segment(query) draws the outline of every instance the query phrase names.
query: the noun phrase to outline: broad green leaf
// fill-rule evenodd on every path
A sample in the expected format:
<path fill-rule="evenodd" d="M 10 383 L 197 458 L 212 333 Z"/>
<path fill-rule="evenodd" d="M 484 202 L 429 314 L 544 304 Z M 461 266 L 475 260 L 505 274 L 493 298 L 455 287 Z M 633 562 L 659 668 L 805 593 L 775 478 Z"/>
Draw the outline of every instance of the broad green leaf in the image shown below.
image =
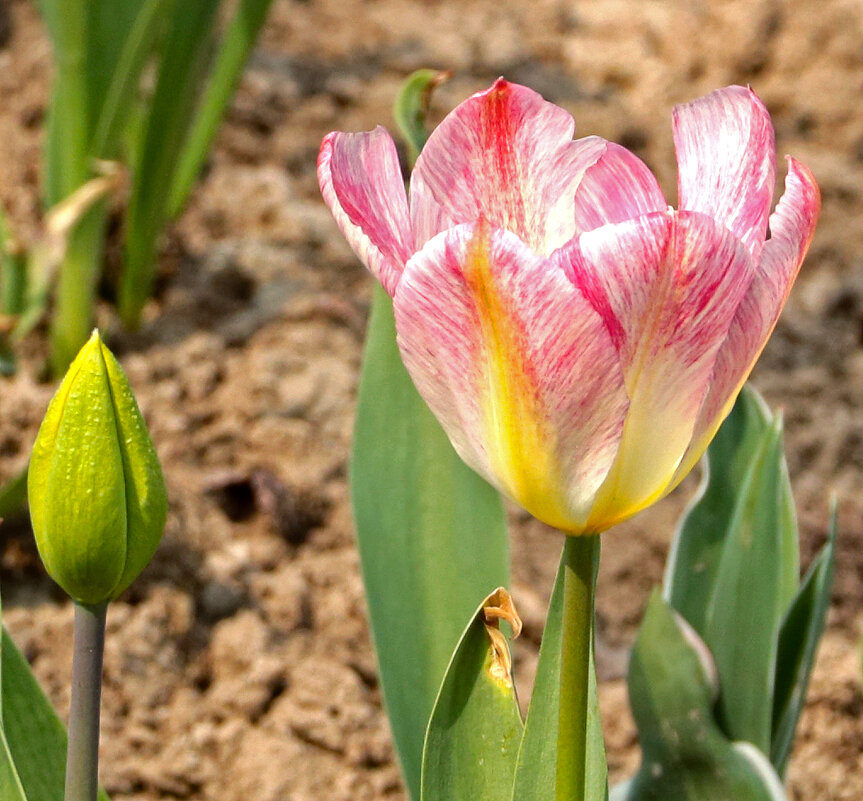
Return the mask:
<path fill-rule="evenodd" d="M 360 555 L 384 698 L 406 782 L 413 799 L 419 799 L 423 737 L 445 671 L 465 623 L 491 588 L 509 584 L 509 553 L 505 518 L 499 495 L 462 462 L 415 389 L 401 361 L 396 341 L 391 301 L 381 288 L 376 287 L 361 378 L 350 479 Z"/>
<path fill-rule="evenodd" d="M 487 597 L 473 616 L 456 648 L 446 673 L 430 719 L 423 754 L 421 800 L 426 801 L 453 801 L 458 798 L 473 801 L 503 801 L 510 793 L 523 727 L 512 681 L 510 652 L 505 638 L 496 624 L 500 618 L 488 614 L 498 610 L 518 634 L 520 626 L 507 591 L 500 588 Z"/>
<path fill-rule="evenodd" d="M 695 632 L 655 592 L 649 604 L 632 653 L 628 677 L 629 693 L 643 755 L 639 772 L 628 784 L 616 789 L 612 797 L 621 801 L 785 801 L 780 782 L 766 759 L 749 744 L 734 744 L 722 732 L 715 721 L 712 711 L 716 691 L 709 654 Z"/>
<path fill-rule="evenodd" d="M 426 123 L 431 95 L 434 89 L 450 77 L 450 73 L 431 69 L 421 69 L 412 73 L 403 83 L 394 105 L 394 115 L 396 123 L 408 146 L 408 156 L 410 164 L 414 164 L 429 136 Z"/>
<path fill-rule="evenodd" d="M 4 801 L 27 801 L 23 785 L 14 763 L 11 751 L 8 745 L 3 717 L 3 694 L 0 690 L 0 798 Z M 2 688 L 3 669 L 4 643 L 0 639 L 0 688 Z"/>
<path fill-rule="evenodd" d="M 210 0 L 183 0 L 177 3 L 172 23 L 160 51 L 161 55 L 155 89 L 145 120 L 140 149 L 133 170 L 133 184 L 126 216 L 126 239 L 124 253 L 124 267 L 120 281 L 118 304 L 121 318 L 128 327 L 135 328 L 139 323 L 141 310 L 151 294 L 158 238 L 168 217 L 168 204 L 176 167 L 198 99 L 210 46 L 212 28 L 219 4 Z"/>
<path fill-rule="evenodd" d="M 171 219 L 180 213 L 208 155 L 215 134 L 233 95 L 243 69 L 254 46 L 261 28 L 265 22 L 272 0 L 240 0 L 235 13 L 221 41 L 216 61 L 209 78 L 203 101 L 193 122 L 175 171 L 170 196 L 168 215 Z"/>
<path fill-rule="evenodd" d="M 707 610 L 713 590 L 720 559 L 740 492 L 749 468 L 763 438 L 771 425 L 772 418 L 764 402 L 754 389 L 747 385 L 741 393 L 731 413 L 720 428 L 703 461 L 704 476 L 695 499 L 681 520 L 668 560 L 664 584 L 665 597 L 701 636 L 705 636 Z M 784 483 L 786 521 L 783 526 L 782 559 L 777 566 L 781 574 L 782 596 L 789 602 L 795 592 L 799 578 L 799 554 L 793 502 L 787 477 Z"/>
<path fill-rule="evenodd" d="M 835 504 L 834 504 L 827 541 L 810 567 L 795 599 L 782 622 L 779 638 L 774 697 L 771 750 L 770 755 L 772 763 L 780 775 L 784 774 L 791 751 L 798 721 L 805 702 L 806 693 L 819 642 L 823 633 L 829 604 L 835 566 L 835 552 L 837 525 Z"/>
<path fill-rule="evenodd" d="M 2 632 L 2 719 L 6 739 L 28 801 L 63 801 L 66 752 L 66 733 L 62 724 L 27 663 L 4 628 Z M 109 801 L 107 794 L 100 790 L 99 801 Z M 6 800 L 6 795 L 2 793 L 3 786 L 0 782 L 0 799 Z"/>
<path fill-rule="evenodd" d="M 782 447 L 781 420 L 776 420 L 763 436 L 739 492 L 733 500 L 734 510 L 722 551 L 707 616 L 705 640 L 716 661 L 720 681 L 719 720 L 731 739 L 751 742 L 766 754 L 770 752 L 774 679 L 776 671 L 777 641 L 782 617 L 787 607 L 780 566 L 783 555 L 784 527 L 786 523 L 784 454 Z"/>
<path fill-rule="evenodd" d="M 556 797 L 557 774 L 559 758 L 557 736 L 560 718 L 564 591 L 565 564 L 562 558 L 549 605 L 540 651 L 539 661 L 515 778 L 512 801 L 554 801 Z M 607 765 L 598 702 L 593 654 L 591 646 L 588 709 L 588 745 L 586 757 L 586 801 L 602 801 L 607 796 Z"/>

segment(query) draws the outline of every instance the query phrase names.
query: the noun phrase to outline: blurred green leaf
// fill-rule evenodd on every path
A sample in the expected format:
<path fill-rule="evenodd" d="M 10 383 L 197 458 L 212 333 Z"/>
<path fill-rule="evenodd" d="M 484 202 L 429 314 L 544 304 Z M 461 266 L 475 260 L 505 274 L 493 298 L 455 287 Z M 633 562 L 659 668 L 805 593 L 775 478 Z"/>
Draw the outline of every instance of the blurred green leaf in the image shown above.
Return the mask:
<path fill-rule="evenodd" d="M 415 389 L 400 359 L 390 298 L 376 286 L 361 377 L 350 479 L 359 549 L 384 698 L 406 782 L 414 800 L 419 798 L 423 737 L 447 665 L 462 632 L 463 625 L 492 587 L 509 584 L 509 553 L 505 518 L 499 495 L 463 463 Z"/>
<path fill-rule="evenodd" d="M 765 403 L 754 389 L 747 385 L 711 444 L 703 461 L 704 475 L 698 493 L 680 523 L 668 560 L 664 584 L 664 596 L 703 638 L 706 633 L 706 617 L 723 549 L 730 532 L 730 525 L 741 490 L 752 462 L 773 419 Z M 794 509 L 788 477 L 783 481 L 784 507 L 781 571 L 781 595 L 790 602 L 799 581 L 799 558 L 796 528 L 793 521 Z"/>
<path fill-rule="evenodd" d="M 511 676 L 511 658 L 506 640 L 493 621 L 486 619 L 486 607 L 499 607 L 508 603 L 509 595 L 501 588 L 490 595 L 477 610 L 459 642 L 445 675 L 429 724 L 424 746 L 421 801 L 452 801 L 457 798 L 475 801 L 501 801 L 509 796 L 523 728 Z"/>
<path fill-rule="evenodd" d="M 655 592 L 649 604 L 632 653 L 628 677 L 629 693 L 643 754 L 641 768 L 631 782 L 616 789 L 611 797 L 620 801 L 786 801 L 781 784 L 764 756 L 749 744 L 733 744 L 716 724 L 712 711 L 716 691 L 711 674 L 710 655 L 697 635 Z"/>
<path fill-rule="evenodd" d="M 176 5 L 176 11 L 162 47 L 155 89 L 145 120 L 140 149 L 133 171 L 133 183 L 126 216 L 126 234 L 124 267 L 120 279 L 118 306 L 125 326 L 135 329 L 138 325 L 142 308 L 151 295 L 159 235 L 168 217 L 168 205 L 177 161 L 181 153 L 197 103 L 210 49 L 214 21 L 219 4 L 211 0 L 183 0 Z"/>
<path fill-rule="evenodd" d="M 512 797 L 513 801 L 557 801 L 558 745 L 558 734 L 560 722 L 561 676 L 563 661 L 563 635 L 565 560 L 565 554 L 561 560 L 549 605 L 540 651 L 536 675 L 519 756 Z M 588 733 L 586 760 L 585 801 L 601 801 L 607 797 L 608 790 L 606 757 L 598 701 L 593 649 L 591 642 L 588 709 Z"/>
<path fill-rule="evenodd" d="M 272 0 L 240 0 L 235 13 L 222 38 L 215 64 L 209 77 L 207 89 L 175 168 L 168 207 L 168 218 L 174 218 L 180 213 L 204 164 L 219 125 L 231 100 L 243 69 L 254 46 L 261 28 L 265 22 Z"/>
<path fill-rule="evenodd" d="M 394 116 L 397 125 L 408 146 L 408 158 L 411 166 L 415 163 L 428 138 L 427 118 L 431 96 L 435 88 L 451 77 L 449 72 L 430 69 L 421 69 L 412 73 L 403 83 L 394 105 Z"/>
<path fill-rule="evenodd" d="M 132 111 L 139 100 L 138 84 L 143 69 L 152 53 L 155 41 L 178 0 L 145 0 L 137 3 L 137 14 L 128 26 L 127 35 L 118 38 L 116 29 L 114 35 L 122 46 L 116 55 L 116 62 L 113 69 L 105 73 L 110 80 L 102 87 L 103 96 L 90 147 L 92 155 L 99 158 L 117 158 L 119 154 L 119 135 L 123 126 L 132 115 Z M 128 10 L 136 8 L 134 3 L 129 5 Z M 114 3 L 119 7 L 124 7 L 125 3 Z"/>
<path fill-rule="evenodd" d="M 811 565 L 790 608 L 782 622 L 779 638 L 775 684 L 770 759 L 779 774 L 784 774 L 791 751 L 798 721 L 804 705 L 811 671 L 815 661 L 818 646 L 825 627 L 835 567 L 835 553 L 837 530 L 836 506 L 832 510 L 827 541 Z"/>
<path fill-rule="evenodd" d="M 733 498 L 734 510 L 721 556 L 707 617 L 705 641 L 716 659 L 720 680 L 719 716 L 724 729 L 732 739 L 751 742 L 764 752 L 769 754 L 772 726 L 772 709 L 778 633 L 787 604 L 782 592 L 780 571 L 776 568 L 781 563 L 784 519 L 783 464 L 781 420 L 777 420 L 763 437 L 738 495 Z"/>
<path fill-rule="evenodd" d="M 10 518 L 23 512 L 27 498 L 27 482 L 28 468 L 26 467 L 4 485 L 0 487 L 0 520 Z"/>

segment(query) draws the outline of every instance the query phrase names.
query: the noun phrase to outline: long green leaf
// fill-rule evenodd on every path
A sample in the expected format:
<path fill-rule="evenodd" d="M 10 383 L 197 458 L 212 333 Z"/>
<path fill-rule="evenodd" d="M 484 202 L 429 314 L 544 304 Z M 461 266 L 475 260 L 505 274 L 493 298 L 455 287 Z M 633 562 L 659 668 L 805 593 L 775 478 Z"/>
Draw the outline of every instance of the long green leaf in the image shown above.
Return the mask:
<path fill-rule="evenodd" d="M 692 629 L 678 619 L 656 591 L 649 604 L 633 650 L 628 676 L 629 692 L 643 754 L 640 770 L 631 782 L 615 790 L 612 797 L 621 801 L 784 801 L 785 797 L 778 779 L 767 760 L 749 744 L 733 744 L 718 727 L 712 713 L 715 689 L 712 679 L 709 654 Z"/>
<path fill-rule="evenodd" d="M 697 495 L 681 521 L 668 560 L 664 584 L 665 597 L 701 636 L 705 636 L 707 610 L 713 590 L 721 556 L 739 495 L 750 466 L 773 419 L 765 403 L 753 388 L 745 386 L 731 413 L 720 428 L 703 461 L 704 476 Z M 782 595 L 790 602 L 799 580 L 799 554 L 790 485 L 785 480 L 785 515 L 790 517 L 783 526 L 782 561 L 777 566 L 781 573 Z"/>
<path fill-rule="evenodd" d="M 135 328 L 139 323 L 141 310 L 151 294 L 159 235 L 167 218 L 169 200 L 175 167 L 187 133 L 196 104 L 209 50 L 211 31 L 219 4 L 213 0 L 183 0 L 175 6 L 174 18 L 163 45 L 154 95 L 149 106 L 139 154 L 133 170 L 133 185 L 126 216 L 125 262 L 120 281 L 118 305 L 121 317 L 128 327 Z"/>
<path fill-rule="evenodd" d="M 764 435 L 739 494 L 734 500 L 734 510 L 721 556 L 707 617 L 705 641 L 713 654 L 719 671 L 720 685 L 719 715 L 724 729 L 732 739 L 751 742 L 766 754 L 770 751 L 773 697 L 778 633 L 787 602 L 784 597 L 780 569 L 786 520 L 784 489 L 785 476 L 780 419 Z"/>
<path fill-rule="evenodd" d="M 203 102 L 193 122 L 175 171 L 168 206 L 168 218 L 174 218 L 180 213 L 202 168 L 219 125 L 231 100 L 243 69 L 254 46 L 261 28 L 265 22 L 272 0 L 240 0 L 235 13 L 222 39 L 219 52 L 209 80 Z"/>
<path fill-rule="evenodd" d="M 513 801 L 553 801 L 556 797 L 557 774 L 559 758 L 557 733 L 560 719 L 561 675 L 563 660 L 563 622 L 565 563 L 562 557 L 550 602 L 540 650 L 539 661 L 516 772 L 512 797 Z M 588 710 L 588 745 L 586 757 L 586 801 L 601 801 L 607 796 L 607 765 L 598 702 L 593 654 L 591 646 Z"/>
<path fill-rule="evenodd" d="M 798 721 L 804 705 L 809 679 L 826 621 L 834 575 L 837 526 L 836 509 L 834 503 L 827 542 L 811 565 L 795 599 L 783 620 L 779 638 L 775 685 L 772 728 L 771 760 L 779 775 L 784 774 L 791 751 Z"/>
<path fill-rule="evenodd" d="M 417 393 L 402 364 L 396 342 L 391 301 L 383 291 L 376 287 L 360 384 L 350 480 L 360 555 L 385 702 L 406 782 L 413 799 L 419 798 L 423 737 L 441 681 L 464 624 L 491 587 L 509 585 L 509 555 L 505 517 L 499 496 L 459 459 L 436 420 Z"/>
<path fill-rule="evenodd" d="M 509 595 L 500 588 L 484 601 L 471 619 L 454 653 L 445 675 L 429 724 L 424 746 L 421 801 L 454 801 L 459 798 L 474 801 L 502 801 L 509 796 L 523 728 L 513 685 L 509 649 L 494 620 L 489 620 L 486 615 L 487 607 L 500 608 L 509 604 Z"/>
<path fill-rule="evenodd" d="M 4 801 L 27 801 L 23 785 L 16 769 L 6 736 L 6 731 L 3 718 L 3 694 L 0 690 L 0 798 Z M 2 639 L 0 639 L 0 688 L 2 688 L 3 668 L 2 661 L 4 646 Z"/>

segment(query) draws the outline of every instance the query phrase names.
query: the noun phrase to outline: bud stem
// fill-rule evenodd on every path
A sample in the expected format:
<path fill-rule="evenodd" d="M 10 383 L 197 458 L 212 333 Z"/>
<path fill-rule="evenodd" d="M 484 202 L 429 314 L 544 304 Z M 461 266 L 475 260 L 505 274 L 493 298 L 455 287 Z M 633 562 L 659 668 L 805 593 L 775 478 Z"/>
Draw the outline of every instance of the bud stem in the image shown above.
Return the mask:
<path fill-rule="evenodd" d="M 65 801 L 97 801 L 98 791 L 98 761 L 102 673 L 107 607 L 107 602 L 92 606 L 75 603 L 74 644 L 72 686 L 65 789 Z"/>
<path fill-rule="evenodd" d="M 563 561 L 564 571 L 560 703 L 558 734 L 558 756 L 555 798 L 559 801 L 593 801 L 586 797 L 589 697 L 590 672 L 592 668 L 591 651 L 594 628 L 594 599 L 600 540 L 596 535 L 566 536 Z"/>

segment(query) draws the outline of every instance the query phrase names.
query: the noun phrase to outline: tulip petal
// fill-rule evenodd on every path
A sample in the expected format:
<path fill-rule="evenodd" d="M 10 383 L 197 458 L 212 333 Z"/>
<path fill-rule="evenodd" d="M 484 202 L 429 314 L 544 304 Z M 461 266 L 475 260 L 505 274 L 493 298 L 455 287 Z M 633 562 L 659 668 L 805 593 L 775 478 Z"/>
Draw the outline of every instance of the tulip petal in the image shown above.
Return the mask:
<path fill-rule="evenodd" d="M 404 266 L 414 249 L 406 195 L 395 145 L 387 130 L 379 126 L 374 131 L 363 133 L 330 133 L 323 140 L 318 160 L 318 175 L 321 192 L 343 234 L 358 257 L 378 279 L 391 296 L 394 292 Z"/>
<path fill-rule="evenodd" d="M 589 231 L 609 223 L 622 222 L 651 212 L 665 210 L 667 206 L 663 193 L 653 173 L 639 158 L 622 146 L 608 142 L 602 155 L 593 165 L 587 168 L 575 194 L 575 225 L 578 232 Z"/>
<path fill-rule="evenodd" d="M 617 458 L 597 497 L 588 525 L 599 532 L 639 511 L 663 495 L 689 443 L 702 401 L 707 391 L 716 355 L 752 277 L 753 267 L 749 254 L 737 239 L 701 213 L 667 211 L 590 231 L 555 255 L 604 320 L 620 354 L 630 405 Z"/>
<path fill-rule="evenodd" d="M 679 483 L 692 468 L 704 452 L 721 424 L 730 411 L 737 396 L 755 364 L 777 322 L 813 237 L 821 205 L 819 189 L 811 171 L 793 158 L 788 157 L 788 172 L 785 183 L 785 192 L 770 219 L 771 238 L 765 243 L 759 265 L 730 327 L 727 339 L 718 354 L 709 392 L 701 409 L 691 445 L 679 468 L 674 484 Z"/>
<path fill-rule="evenodd" d="M 555 264 L 533 252 L 513 234 L 482 223 L 457 226 L 433 239 L 407 263 L 393 303 L 402 357 L 419 391 L 440 421 L 460 455 L 483 476 L 541 520 L 570 533 L 581 533 L 595 494 L 614 460 L 628 404 L 616 349 L 601 319 Z"/>
<path fill-rule="evenodd" d="M 775 156 L 774 133 L 769 114 L 763 104 L 751 89 L 731 85 L 687 104 L 676 106 L 673 113 L 673 128 L 679 175 L 678 182 L 679 208 L 702 212 L 730 230 L 744 243 L 757 263 L 765 239 L 775 180 Z"/>
<path fill-rule="evenodd" d="M 573 210 L 575 190 L 585 170 L 604 152 L 605 141 L 595 136 L 573 142 L 574 120 L 564 109 L 546 101 L 531 89 L 499 79 L 490 89 L 472 96 L 451 112 L 433 132 L 418 159 L 411 180 L 411 214 L 418 248 L 433 236 L 456 225 L 484 218 L 494 227 L 510 230 L 539 254 L 547 255 L 573 237 L 576 231 Z"/>

